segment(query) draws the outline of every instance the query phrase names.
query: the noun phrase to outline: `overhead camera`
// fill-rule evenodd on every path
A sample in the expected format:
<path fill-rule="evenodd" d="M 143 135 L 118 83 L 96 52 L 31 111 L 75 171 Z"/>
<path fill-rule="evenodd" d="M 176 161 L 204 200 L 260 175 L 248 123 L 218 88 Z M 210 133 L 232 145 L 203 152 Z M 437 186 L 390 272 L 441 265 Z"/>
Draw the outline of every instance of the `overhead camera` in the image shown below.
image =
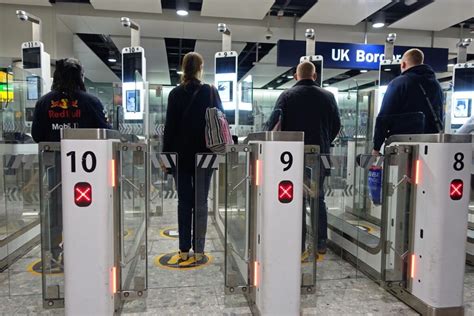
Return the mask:
<path fill-rule="evenodd" d="M 22 21 L 28 21 L 28 15 L 25 11 L 21 10 L 17 10 L 16 13 L 17 17 Z"/>
<path fill-rule="evenodd" d="M 391 33 L 387 35 L 386 41 L 389 43 L 394 43 L 396 39 L 397 35 L 396 33 Z"/>
<path fill-rule="evenodd" d="M 315 36 L 315 30 L 311 28 L 307 28 L 309 29 L 306 29 L 305 33 L 305 37 L 308 39 L 313 39 Z"/>
<path fill-rule="evenodd" d="M 121 19 L 121 23 L 123 26 L 124 27 L 131 27 L 131 22 L 130 18 L 126 17 L 122 17 Z"/>
<path fill-rule="evenodd" d="M 467 47 L 472 43 L 473 39 L 471 38 L 465 38 L 458 43 L 458 47 Z"/>
<path fill-rule="evenodd" d="M 225 33 L 228 29 L 227 30 L 227 25 L 224 23 L 219 23 L 217 27 L 218 32 L 223 33 Z"/>
<path fill-rule="evenodd" d="M 273 37 L 273 33 L 270 28 L 267 28 L 267 30 L 265 34 L 265 39 L 267 40 L 269 40 Z"/>

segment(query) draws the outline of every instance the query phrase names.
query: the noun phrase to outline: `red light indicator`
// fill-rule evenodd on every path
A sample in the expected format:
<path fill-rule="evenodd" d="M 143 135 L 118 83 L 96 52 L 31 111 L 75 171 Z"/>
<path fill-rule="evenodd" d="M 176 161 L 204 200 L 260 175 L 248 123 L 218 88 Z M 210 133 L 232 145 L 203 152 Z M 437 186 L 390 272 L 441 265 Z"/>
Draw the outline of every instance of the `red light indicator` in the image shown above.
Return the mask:
<path fill-rule="evenodd" d="M 459 179 L 455 179 L 457 180 L 453 180 L 450 185 L 450 198 L 453 200 L 458 200 L 462 199 L 463 195 L 463 181 Z"/>
<path fill-rule="evenodd" d="M 116 186 L 116 165 L 115 160 L 111 160 L 111 186 L 114 187 Z"/>
<path fill-rule="evenodd" d="M 261 174 L 260 176 L 261 170 L 261 160 L 256 160 L 255 171 L 256 175 L 255 176 L 255 184 L 256 186 L 260 186 L 261 182 Z"/>
<path fill-rule="evenodd" d="M 258 287 L 258 263 L 256 260 L 254 263 L 254 287 Z"/>
<path fill-rule="evenodd" d="M 420 160 L 417 160 L 416 163 L 415 180 L 415 184 L 419 185 L 420 175 L 420 164 L 421 166 Z"/>
<path fill-rule="evenodd" d="M 74 187 L 74 201 L 76 205 L 80 207 L 84 207 L 89 206 L 92 202 L 92 189 L 90 184 L 86 182 L 78 182 Z"/>
<path fill-rule="evenodd" d="M 117 293 L 117 273 L 115 265 L 114 267 L 112 267 L 111 275 L 112 281 L 112 293 L 115 294 Z"/>
<path fill-rule="evenodd" d="M 294 189 L 292 181 L 288 181 L 284 180 L 286 181 L 281 181 L 278 186 L 278 198 L 281 203 L 290 203 L 293 199 L 293 189 Z"/>
<path fill-rule="evenodd" d="M 415 262 L 416 258 L 415 254 L 412 254 L 411 257 L 411 262 L 410 273 L 410 277 L 413 279 L 415 276 Z"/>

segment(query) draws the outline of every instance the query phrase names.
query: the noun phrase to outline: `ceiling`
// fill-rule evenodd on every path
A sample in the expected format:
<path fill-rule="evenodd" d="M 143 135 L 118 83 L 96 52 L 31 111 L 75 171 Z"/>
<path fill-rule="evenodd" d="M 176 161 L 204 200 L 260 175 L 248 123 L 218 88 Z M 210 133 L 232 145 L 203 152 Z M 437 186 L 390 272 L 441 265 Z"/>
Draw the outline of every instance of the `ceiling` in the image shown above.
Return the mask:
<path fill-rule="evenodd" d="M 129 44 L 129 30 L 122 28 L 115 13 L 102 13 L 111 9 L 121 12 L 134 12 L 142 28 L 142 45 L 145 49 L 147 59 L 148 79 L 161 84 L 175 84 L 180 80 L 177 72 L 184 54 L 190 51 L 200 52 L 205 60 L 205 79 L 213 82 L 214 62 L 214 53 L 221 50 L 220 36 L 216 31 L 216 17 L 225 22 L 230 21 L 234 39 L 233 48 L 239 55 L 239 79 L 250 73 L 254 77 L 255 87 L 269 87 L 282 89 L 290 86 L 295 82 L 289 77 L 294 72 L 294 68 L 276 67 L 276 39 L 283 38 L 288 39 L 292 34 L 281 32 L 280 27 L 291 28 L 294 20 L 287 17 L 295 17 L 296 24 L 302 27 L 317 23 L 316 30 L 332 28 L 336 29 L 346 25 L 359 28 L 366 20 L 369 24 L 382 15 L 388 27 L 380 31 L 385 33 L 394 29 L 429 30 L 440 31 L 463 22 L 474 24 L 474 0 L 417 0 L 413 1 L 401 0 L 396 1 L 386 0 L 189 0 L 190 17 L 177 17 L 173 14 L 178 0 L 0 0 L 0 3 L 49 6 L 62 2 L 82 3 L 84 7 L 100 10 L 95 14 L 82 13 L 77 15 L 60 15 L 61 20 L 75 34 L 74 47 L 81 50 L 77 53 L 93 74 L 91 80 L 118 80 L 121 72 L 120 51 Z M 324 83 L 346 86 L 348 81 L 359 80 L 377 80 L 377 72 L 359 73 L 349 70 L 324 69 Z M 341 37 L 335 37 L 333 41 L 344 41 L 361 42 L 363 38 L 355 38 L 348 34 Z M 271 41 L 265 41 L 263 34 L 269 25 L 275 36 Z M 117 62 L 111 63 L 107 60 L 110 54 L 117 56 Z M 97 69 L 107 69 L 101 76 Z M 248 40 L 253 36 L 255 40 Z"/>

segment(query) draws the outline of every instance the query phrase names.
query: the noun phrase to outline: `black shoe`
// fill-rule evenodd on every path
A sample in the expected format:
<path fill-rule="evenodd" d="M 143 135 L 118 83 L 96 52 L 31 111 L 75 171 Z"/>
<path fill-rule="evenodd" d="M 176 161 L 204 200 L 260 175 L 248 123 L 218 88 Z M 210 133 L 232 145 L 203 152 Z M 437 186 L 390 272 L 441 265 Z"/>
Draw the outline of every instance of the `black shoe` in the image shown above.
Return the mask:
<path fill-rule="evenodd" d="M 326 239 L 323 239 L 318 241 L 318 253 L 321 254 L 326 254 L 327 250 L 327 246 Z"/>

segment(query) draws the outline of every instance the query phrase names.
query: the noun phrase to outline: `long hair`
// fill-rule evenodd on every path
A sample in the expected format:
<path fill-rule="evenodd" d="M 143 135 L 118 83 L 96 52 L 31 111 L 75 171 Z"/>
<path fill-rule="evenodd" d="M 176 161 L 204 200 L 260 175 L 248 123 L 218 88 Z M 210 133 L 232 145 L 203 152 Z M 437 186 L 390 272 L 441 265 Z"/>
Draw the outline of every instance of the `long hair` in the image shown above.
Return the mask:
<path fill-rule="evenodd" d="M 86 91 L 83 78 L 83 68 L 79 60 L 72 58 L 67 58 L 56 61 L 56 68 L 54 73 L 53 78 L 52 90 L 64 93 L 65 94 L 70 97 L 74 97 L 78 91 Z"/>
<path fill-rule="evenodd" d="M 182 71 L 183 73 L 181 77 L 181 84 L 186 85 L 192 81 L 197 80 L 201 80 L 202 73 L 203 57 L 198 53 L 194 52 L 190 52 L 185 55 L 183 59 L 182 66 Z"/>

